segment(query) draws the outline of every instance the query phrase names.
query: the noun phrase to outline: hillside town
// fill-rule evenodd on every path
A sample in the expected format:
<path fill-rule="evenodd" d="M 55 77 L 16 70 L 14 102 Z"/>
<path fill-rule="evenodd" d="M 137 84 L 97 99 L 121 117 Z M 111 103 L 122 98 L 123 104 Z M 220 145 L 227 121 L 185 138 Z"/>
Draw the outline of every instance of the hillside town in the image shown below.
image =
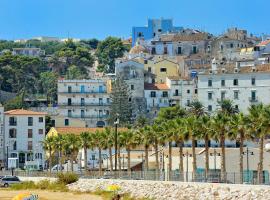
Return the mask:
<path fill-rule="evenodd" d="M 266 158 L 270 155 L 268 142 L 270 93 L 270 35 L 255 35 L 237 27 L 229 28 L 222 34 L 217 35 L 201 30 L 175 26 L 172 19 L 148 19 L 148 26 L 132 27 L 130 39 L 109 40 L 121 45 L 122 53 L 109 59 L 111 54 L 101 54 L 108 51 L 103 43 L 95 44 L 75 38 L 62 39 L 55 37 L 37 37 L 30 40 L 40 44 L 54 44 L 57 50 L 41 47 L 37 47 L 27 39 L 12 40 L 13 49 L 1 49 L 0 56 L 0 149 L 0 167 L 3 171 L 11 169 L 27 171 L 45 171 L 56 172 L 64 170 L 69 171 L 95 171 L 105 176 L 104 172 L 120 170 L 129 172 L 150 171 L 158 179 L 165 180 L 200 181 L 198 174 L 202 175 L 219 172 L 212 177 L 211 181 L 226 181 L 232 183 L 248 183 L 269 184 L 270 160 Z M 28 70 L 32 77 L 22 74 L 20 79 L 9 77 L 14 72 L 7 70 L 9 66 L 8 60 L 15 56 L 24 59 L 31 59 L 31 66 L 40 65 L 40 74 L 25 67 L 20 69 Z M 61 138 L 66 136 L 70 142 L 68 147 L 61 143 L 64 139 L 54 142 L 50 138 Z M 89 137 L 86 143 L 77 141 L 79 137 Z M 142 139 L 137 143 L 130 139 L 136 136 Z M 159 138 L 150 135 L 154 132 L 159 132 Z M 234 116 L 237 116 L 238 123 L 233 125 Z M 24 80 L 24 76 L 26 81 L 21 83 L 14 80 Z M 220 115 L 228 113 L 228 118 Z M 180 132 L 187 134 L 179 136 Z"/>

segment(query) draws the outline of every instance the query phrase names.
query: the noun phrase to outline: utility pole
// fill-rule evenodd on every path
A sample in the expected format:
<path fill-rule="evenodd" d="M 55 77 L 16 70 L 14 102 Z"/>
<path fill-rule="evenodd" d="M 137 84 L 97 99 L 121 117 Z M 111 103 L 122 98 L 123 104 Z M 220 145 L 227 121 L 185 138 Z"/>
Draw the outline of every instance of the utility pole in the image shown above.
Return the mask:
<path fill-rule="evenodd" d="M 118 135 L 117 130 L 119 122 L 118 113 L 117 116 L 114 122 L 115 128 L 115 171 L 117 171 L 117 147 L 118 143 L 117 145 L 117 139 Z"/>
<path fill-rule="evenodd" d="M 189 168 L 188 161 L 189 154 L 187 149 L 186 154 L 186 182 L 188 182 L 188 173 L 189 171 L 188 166 Z"/>

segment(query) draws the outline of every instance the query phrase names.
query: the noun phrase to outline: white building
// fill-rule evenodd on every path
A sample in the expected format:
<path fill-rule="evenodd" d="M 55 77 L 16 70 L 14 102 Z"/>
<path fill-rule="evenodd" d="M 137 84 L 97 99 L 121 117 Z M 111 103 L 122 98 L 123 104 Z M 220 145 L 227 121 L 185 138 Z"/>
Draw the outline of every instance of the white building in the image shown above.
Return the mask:
<path fill-rule="evenodd" d="M 213 64 L 211 69 L 203 73 L 198 73 L 198 100 L 207 108 L 209 112 L 215 111 L 218 107 L 218 102 L 224 99 L 228 99 L 232 100 L 236 108 L 245 113 L 247 112 L 249 107 L 254 104 L 260 103 L 269 104 L 270 102 L 270 64 L 263 65 L 242 67 L 236 66 L 219 67 Z"/>
<path fill-rule="evenodd" d="M 45 137 L 45 117 L 46 113 L 29 111 L 27 110 L 20 109 L 16 110 L 12 110 L 5 112 L 4 128 L 5 132 L 5 153 L 6 157 L 11 158 L 18 158 L 18 167 L 23 168 L 27 165 L 27 161 L 33 163 L 34 160 L 38 168 L 43 168 L 44 164 L 44 151 L 42 146 L 42 142 Z"/>
<path fill-rule="evenodd" d="M 21 55 L 32 56 L 36 57 L 43 56 L 45 55 L 45 51 L 40 49 L 41 48 L 13 48 L 12 53 L 12 55 Z"/>
<path fill-rule="evenodd" d="M 74 126 L 72 121 L 75 119 L 79 119 L 85 121 L 85 126 L 90 127 L 104 127 L 107 123 L 107 119 L 109 115 L 110 97 L 111 84 L 110 80 L 100 79 L 93 79 L 89 80 L 58 80 L 58 101 L 59 111 L 60 115 L 64 116 L 65 118 L 63 126 Z"/>
<path fill-rule="evenodd" d="M 4 108 L 0 103 L 0 169 L 4 167 L 5 160 L 4 149 Z"/>

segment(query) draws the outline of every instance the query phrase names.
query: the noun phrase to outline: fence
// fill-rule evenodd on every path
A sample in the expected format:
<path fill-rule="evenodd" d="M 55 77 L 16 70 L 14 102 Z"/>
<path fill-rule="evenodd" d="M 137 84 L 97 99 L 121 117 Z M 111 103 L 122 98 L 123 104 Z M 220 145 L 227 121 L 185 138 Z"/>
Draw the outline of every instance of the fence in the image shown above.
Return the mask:
<path fill-rule="evenodd" d="M 130 172 L 124 171 L 101 171 L 103 172 L 95 171 L 90 171 L 86 172 L 82 171 L 77 171 L 79 172 L 75 172 L 80 178 L 91 179 L 112 179 L 135 180 L 144 180 L 167 181 L 195 182 L 219 183 L 240 184 L 240 183 L 249 184 L 259 184 L 258 177 L 257 173 L 249 172 L 250 173 L 244 172 L 242 176 L 238 172 L 233 172 L 227 173 L 222 177 L 220 172 L 209 172 L 207 175 L 203 172 L 199 172 L 195 173 L 189 172 L 180 173 L 179 171 L 173 171 L 169 173 L 162 171 L 157 172 L 155 171 L 134 171 Z M 41 172 L 39 171 L 14 171 L 14 175 L 18 176 L 37 177 L 57 177 L 57 172 L 50 173 L 46 171 Z M 269 185 L 269 174 L 264 172 L 262 178 L 262 184 Z M 10 171 L 0 171 L 0 176 L 10 175 L 13 173 Z M 242 181 L 241 182 L 241 177 L 242 177 Z"/>

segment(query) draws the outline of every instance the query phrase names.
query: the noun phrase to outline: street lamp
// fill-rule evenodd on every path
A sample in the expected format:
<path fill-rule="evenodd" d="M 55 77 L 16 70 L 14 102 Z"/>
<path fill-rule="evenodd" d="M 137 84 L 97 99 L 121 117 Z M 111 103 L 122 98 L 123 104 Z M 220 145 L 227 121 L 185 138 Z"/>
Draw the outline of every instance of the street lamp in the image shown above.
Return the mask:
<path fill-rule="evenodd" d="M 117 138 L 118 132 L 117 134 L 117 129 L 119 122 L 119 117 L 118 119 L 119 115 L 117 112 L 116 117 L 114 122 L 115 128 L 115 171 L 117 171 Z"/>
<path fill-rule="evenodd" d="M 244 155 L 246 154 L 247 168 L 247 177 L 249 183 L 249 155 L 254 155 L 254 154 L 251 150 L 250 152 L 247 146 L 246 151 L 243 152 L 243 156 Z"/>
<path fill-rule="evenodd" d="M 8 159 L 9 155 L 8 157 L 9 151 L 9 143 L 7 143 L 6 146 L 7 151 L 6 156 L 6 170 L 8 170 Z"/>
<path fill-rule="evenodd" d="M 188 167 L 189 167 L 188 164 L 188 160 L 189 154 L 187 149 L 186 154 L 186 182 L 188 182 L 188 170 L 189 172 Z"/>

